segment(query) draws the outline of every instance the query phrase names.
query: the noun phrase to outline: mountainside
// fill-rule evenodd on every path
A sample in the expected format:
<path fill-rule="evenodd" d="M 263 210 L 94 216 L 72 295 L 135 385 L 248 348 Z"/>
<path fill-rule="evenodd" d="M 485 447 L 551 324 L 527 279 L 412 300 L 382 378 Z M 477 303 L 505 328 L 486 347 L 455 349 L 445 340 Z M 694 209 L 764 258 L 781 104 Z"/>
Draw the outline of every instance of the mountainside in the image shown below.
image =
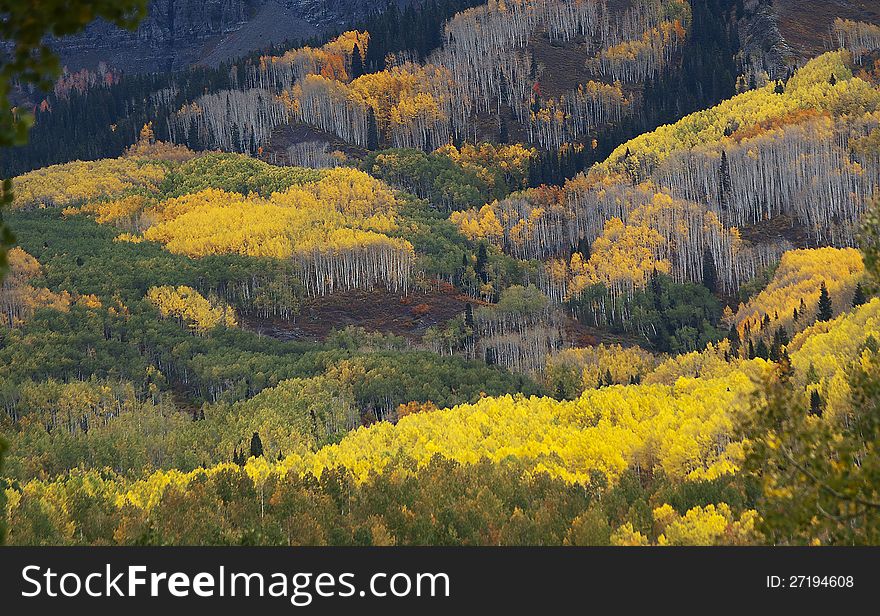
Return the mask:
<path fill-rule="evenodd" d="M 140 30 L 148 60 L 181 61 L 184 40 L 205 65 L 173 73 L 127 75 L 105 68 L 66 73 L 38 104 L 30 145 L 0 152 L 14 190 L 2 215 L 18 236 L 0 290 L 0 435 L 9 446 L 0 486 L 13 544 L 702 545 L 880 545 L 880 31 L 868 4 L 815 10 L 802 22 L 779 0 L 420 0 L 418 10 L 389 8 L 342 31 L 224 63 L 293 20 L 328 28 L 344 5 L 249 4 L 163 5 Z"/>
<path fill-rule="evenodd" d="M 70 70 L 95 67 L 101 60 L 114 68 L 128 72 L 149 72 L 177 70 L 202 62 L 212 65 L 275 44 L 308 38 L 328 29 L 336 29 L 387 5 L 381 0 L 150 0 L 148 15 L 135 32 L 128 32 L 104 22 L 95 22 L 81 34 L 53 42 L 64 63 Z"/>

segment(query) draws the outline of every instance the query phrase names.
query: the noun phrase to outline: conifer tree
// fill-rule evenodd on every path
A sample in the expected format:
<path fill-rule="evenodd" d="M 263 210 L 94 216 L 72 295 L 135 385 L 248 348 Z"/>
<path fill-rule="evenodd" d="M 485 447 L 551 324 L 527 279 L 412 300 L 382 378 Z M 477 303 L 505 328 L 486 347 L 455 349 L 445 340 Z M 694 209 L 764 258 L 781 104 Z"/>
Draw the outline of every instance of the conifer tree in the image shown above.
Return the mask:
<path fill-rule="evenodd" d="M 486 268 L 488 263 L 488 252 L 485 242 L 481 242 L 478 248 L 476 259 L 475 270 L 476 272 L 484 283 L 488 281 L 488 273 Z"/>
<path fill-rule="evenodd" d="M 719 203 L 722 211 L 728 210 L 729 206 L 730 193 L 732 192 L 732 181 L 729 162 L 727 156 L 726 151 L 722 149 L 719 167 Z"/>
<path fill-rule="evenodd" d="M 367 149 L 372 151 L 378 149 L 380 141 L 379 134 L 378 125 L 375 113 L 372 107 L 368 107 L 367 114 Z"/>
<path fill-rule="evenodd" d="M 867 299 L 863 288 L 861 283 L 857 283 L 851 304 L 854 309 L 866 303 Z"/>
<path fill-rule="evenodd" d="M 507 122 L 503 116 L 499 116 L 499 143 L 504 144 L 508 143 L 509 139 L 509 131 L 508 127 Z"/>
<path fill-rule="evenodd" d="M 250 453 L 251 457 L 260 457 L 264 455 L 263 445 L 260 437 L 258 432 L 254 432 L 250 444 Z"/>
<path fill-rule="evenodd" d="M 833 308 L 831 299 L 824 281 L 823 282 L 820 289 L 820 295 L 818 304 L 817 321 L 827 321 L 833 318 Z"/>
<path fill-rule="evenodd" d="M 810 398 L 810 411 L 812 415 L 822 416 L 822 412 L 823 402 L 819 393 L 815 388 L 811 393 Z"/>
<path fill-rule="evenodd" d="M 718 279 L 716 266 L 714 258 L 708 247 L 704 251 L 703 260 L 702 283 L 711 293 L 715 293 L 717 290 L 717 286 Z"/>
<path fill-rule="evenodd" d="M 0 490 L 0 510 L 4 511 L 4 515 L 0 515 L 0 545 L 4 544 L 6 533 L 6 517 L 5 513 L 6 507 L 6 495 L 5 490 Z M 3 466 L 3 460 L 4 452 L 7 446 L 5 441 L 0 437 L 0 472 L 2 472 Z"/>
<path fill-rule="evenodd" d="M 741 342 L 740 336 L 738 330 L 735 325 L 731 326 L 727 337 L 730 344 L 730 352 L 734 357 L 738 357 L 740 352 Z"/>
<path fill-rule="evenodd" d="M 567 398 L 565 392 L 564 386 L 561 380 L 557 382 L 555 399 L 559 401 L 566 400 Z"/>
<path fill-rule="evenodd" d="M 350 75 L 351 80 L 356 79 L 364 74 L 363 58 L 362 58 L 360 49 L 357 43 L 355 43 L 352 53 Z"/>
<path fill-rule="evenodd" d="M 758 342 L 758 343 L 755 347 L 754 354 L 756 358 L 769 359 L 769 350 L 766 343 L 762 337 Z"/>
<path fill-rule="evenodd" d="M 465 315 L 464 320 L 465 326 L 474 331 L 475 326 L 473 310 L 472 303 L 468 302 L 465 307 Z"/>

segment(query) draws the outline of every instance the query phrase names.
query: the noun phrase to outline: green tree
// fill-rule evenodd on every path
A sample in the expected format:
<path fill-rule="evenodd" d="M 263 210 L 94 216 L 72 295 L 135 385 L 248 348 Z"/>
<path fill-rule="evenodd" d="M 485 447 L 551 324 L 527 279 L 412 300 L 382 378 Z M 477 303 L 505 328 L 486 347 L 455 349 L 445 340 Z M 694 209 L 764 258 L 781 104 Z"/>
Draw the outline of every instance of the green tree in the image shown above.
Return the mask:
<path fill-rule="evenodd" d="M 732 325 L 729 330 L 727 338 L 730 343 L 730 352 L 734 357 L 738 357 L 740 352 L 741 344 L 741 339 L 737 327 L 734 325 Z"/>
<path fill-rule="evenodd" d="M 487 247 L 484 242 L 480 242 L 477 252 L 475 270 L 476 272 L 484 282 L 488 282 L 487 265 L 489 260 Z"/>
<path fill-rule="evenodd" d="M 772 544 L 806 544 L 818 541 L 824 544 L 876 544 L 880 539 L 880 457 L 877 450 L 880 439 L 880 374 L 877 354 L 873 354 L 866 367 L 857 366 L 850 376 L 854 413 L 845 421 L 817 416 L 812 408 L 822 403 L 818 396 L 811 396 L 809 408 L 805 408 L 805 397 L 782 372 L 767 383 L 764 391 L 766 402 L 751 413 L 746 435 L 749 441 L 743 470 L 760 481 L 763 489 L 758 501 L 758 509 L 761 515 L 760 529 Z"/>
<path fill-rule="evenodd" d="M 880 196 L 876 196 L 872 201 L 863 217 L 863 223 L 862 230 L 859 236 L 859 247 L 863 255 L 866 269 L 876 282 L 880 270 Z"/>
<path fill-rule="evenodd" d="M 360 48 L 357 44 L 355 44 L 352 52 L 350 77 L 352 80 L 356 79 L 364 74 L 364 70 L 363 61 Z"/>
<path fill-rule="evenodd" d="M 259 457 L 263 456 L 264 452 L 263 445 L 260 437 L 258 432 L 254 432 L 250 444 L 250 453 L 251 457 Z"/>
<path fill-rule="evenodd" d="M 769 359 L 769 350 L 766 343 L 763 338 L 760 339 L 755 347 L 755 357 L 765 359 Z"/>
<path fill-rule="evenodd" d="M 0 0 L 0 39 L 12 44 L 12 52 L 4 57 L 0 70 L 0 149 L 25 143 L 33 118 L 29 113 L 13 108 L 9 100 L 9 93 L 14 83 L 34 85 L 49 91 L 62 68 L 58 58 L 45 41 L 46 35 L 61 36 L 74 34 L 99 17 L 123 27 L 134 29 L 146 13 L 148 0 L 42 0 L 38 2 L 18 2 L 14 0 Z M 6 254 L 16 240 L 3 218 L 3 208 L 12 203 L 12 181 L 6 177 L 0 186 L 0 281 L 2 281 L 8 264 Z M 0 518 L 0 545 L 6 537 L 5 512 Z M 0 510 L 6 511 L 6 494 L 0 489 Z M 0 471 L 6 443 L 0 437 Z"/>
<path fill-rule="evenodd" d="M 791 372 L 781 365 L 777 375 L 768 380 L 753 412 L 747 415 L 742 431 L 748 442 L 743 470 L 761 484 L 762 490 L 757 504 L 761 517 L 760 529 L 771 543 L 877 544 L 880 540 L 880 453 L 880 357 L 876 341 L 870 335 L 864 342 L 866 357 L 852 365 L 847 375 L 851 392 L 851 411 L 842 417 L 830 417 L 823 412 L 824 402 L 815 388 L 808 395 L 792 381 Z M 876 279 L 880 270 L 880 202 L 875 200 L 866 217 L 860 240 L 868 275 Z M 807 384 L 819 382 L 817 371 L 811 364 L 805 374 Z M 820 311 L 830 312 L 830 300 L 823 284 Z"/>
<path fill-rule="evenodd" d="M 4 440 L 0 437 L 0 546 L 5 542 L 6 530 L 6 501 L 5 486 L 2 479 L 3 459 L 5 451 L 7 446 Z"/>
<path fill-rule="evenodd" d="M 854 309 L 866 303 L 867 299 L 862 284 L 858 283 L 856 286 L 853 298 L 851 304 Z"/>
<path fill-rule="evenodd" d="M 827 321 L 833 319 L 833 308 L 831 299 L 824 281 L 823 281 L 821 286 L 819 299 L 818 303 L 817 320 L 822 321 Z"/>
<path fill-rule="evenodd" d="M 702 284 L 712 293 L 716 293 L 717 289 L 718 278 L 717 277 L 717 270 L 713 255 L 710 250 L 706 247 L 703 257 Z"/>
<path fill-rule="evenodd" d="M 9 96 L 14 83 L 34 85 L 47 92 L 52 89 L 54 80 L 61 72 L 59 59 L 46 42 L 47 36 L 60 37 L 74 34 L 99 17 L 122 27 L 134 29 L 146 12 L 147 0 L 33 0 L 26 2 L 15 0 L 0 0 L 0 39 L 11 44 L 12 52 L 4 56 L 0 71 L 0 148 L 24 144 L 34 117 L 29 113 L 11 107 Z M 12 203 L 12 185 L 10 179 L 4 179 L 0 191 L 0 280 L 7 266 L 6 254 L 14 241 L 14 237 L 2 218 L 2 208 Z"/>
<path fill-rule="evenodd" d="M 819 393 L 817 389 L 813 389 L 810 395 L 810 410 L 811 414 L 818 416 L 822 415 L 823 402 Z"/>

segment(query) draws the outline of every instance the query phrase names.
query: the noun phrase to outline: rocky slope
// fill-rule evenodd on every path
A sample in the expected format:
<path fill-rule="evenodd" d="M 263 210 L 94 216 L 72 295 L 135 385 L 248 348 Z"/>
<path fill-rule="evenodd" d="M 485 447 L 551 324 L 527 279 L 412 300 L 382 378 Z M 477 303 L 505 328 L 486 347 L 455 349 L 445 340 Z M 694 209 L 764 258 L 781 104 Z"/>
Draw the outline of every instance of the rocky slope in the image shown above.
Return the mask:
<path fill-rule="evenodd" d="M 810 59 L 836 46 L 830 34 L 835 18 L 880 24 L 880 3 L 876 0 L 737 0 L 737 25 L 747 72 L 764 72 L 772 79 L 782 78 L 794 68 Z"/>
<path fill-rule="evenodd" d="M 69 69 L 92 68 L 102 61 L 125 72 L 157 72 L 183 68 L 198 63 L 215 64 L 270 45 L 310 37 L 325 30 L 341 27 L 386 5 L 382 0 L 151 0 L 148 15 L 135 32 L 129 32 L 100 21 L 93 23 L 81 34 L 54 42 L 63 62 Z"/>

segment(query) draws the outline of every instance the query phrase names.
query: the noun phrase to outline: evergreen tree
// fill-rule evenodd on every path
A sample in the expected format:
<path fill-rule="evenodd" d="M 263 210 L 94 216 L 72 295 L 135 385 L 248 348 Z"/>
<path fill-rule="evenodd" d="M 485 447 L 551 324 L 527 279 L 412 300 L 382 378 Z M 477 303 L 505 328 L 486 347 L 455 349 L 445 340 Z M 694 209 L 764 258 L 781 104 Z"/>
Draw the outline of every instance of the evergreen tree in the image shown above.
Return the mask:
<path fill-rule="evenodd" d="M 867 299 L 863 288 L 861 283 L 857 283 L 851 304 L 854 309 L 866 303 Z"/>
<path fill-rule="evenodd" d="M 581 237 L 572 255 L 576 252 L 580 254 L 584 261 L 589 261 L 591 254 L 591 249 L 590 244 L 585 237 Z"/>
<path fill-rule="evenodd" d="M 369 106 L 367 114 L 367 149 L 372 151 L 378 149 L 380 140 L 377 120 L 372 106 Z"/>
<path fill-rule="evenodd" d="M 565 394 L 565 389 L 562 380 L 558 380 L 556 388 L 556 393 L 555 400 L 562 401 L 567 399 L 567 396 Z"/>
<path fill-rule="evenodd" d="M 781 326 L 775 330 L 769 352 L 769 359 L 773 361 L 779 361 L 782 357 L 784 347 L 789 343 L 787 332 L 785 328 Z"/>
<path fill-rule="evenodd" d="M 199 150 L 203 149 L 202 145 L 200 140 L 196 122 L 191 122 L 188 129 L 187 133 L 186 144 L 190 149 L 195 150 Z"/>
<path fill-rule="evenodd" d="M 738 357 L 740 351 L 741 345 L 741 341 L 740 336 L 738 330 L 735 325 L 730 327 L 727 338 L 730 344 L 730 348 L 731 352 L 734 357 Z"/>
<path fill-rule="evenodd" d="M 250 453 L 251 457 L 259 457 L 263 456 L 264 452 L 262 442 L 258 433 L 259 432 L 254 432 L 250 444 Z"/>
<path fill-rule="evenodd" d="M 726 153 L 726 151 L 722 150 L 719 166 L 719 204 L 722 211 L 728 210 L 729 206 L 730 193 L 732 192 L 732 181 L 729 162 Z"/>
<path fill-rule="evenodd" d="M 499 144 L 507 144 L 509 140 L 509 132 L 507 122 L 503 116 L 499 116 Z"/>
<path fill-rule="evenodd" d="M 608 386 L 613 385 L 614 383 L 613 377 L 611 373 L 610 369 L 606 369 L 605 378 L 605 384 Z"/>
<path fill-rule="evenodd" d="M 480 242 L 478 249 L 476 259 L 475 271 L 479 275 L 481 280 L 485 283 L 488 282 L 488 274 L 487 270 L 488 258 L 488 251 L 485 242 Z"/>
<path fill-rule="evenodd" d="M 817 416 L 821 417 L 823 413 L 823 402 L 819 393 L 816 389 L 813 389 L 810 396 L 810 410 L 811 414 Z"/>
<path fill-rule="evenodd" d="M 4 544 L 6 533 L 6 517 L 5 513 L 6 507 L 6 493 L 4 489 L 0 491 L 0 511 L 4 511 L 4 515 L 0 515 L 0 545 Z M 5 441 L 0 436 L 0 473 L 2 473 L 3 467 L 3 457 L 7 446 Z"/>
<path fill-rule="evenodd" d="M 707 247 L 704 251 L 703 260 L 702 283 L 711 293 L 715 293 L 717 290 L 717 270 L 713 255 Z"/>
<path fill-rule="evenodd" d="M 472 303 L 468 302 L 465 307 L 465 313 L 464 322 L 465 326 L 473 330 L 475 329 L 475 324 Z"/>
<path fill-rule="evenodd" d="M 769 350 L 766 343 L 762 337 L 758 342 L 754 350 L 755 357 L 765 359 L 765 360 L 769 359 Z"/>
<path fill-rule="evenodd" d="M 351 61 L 350 77 L 352 80 L 356 79 L 364 74 L 364 70 L 363 59 L 361 55 L 361 51 L 357 43 L 354 44 Z"/>
<path fill-rule="evenodd" d="M 485 353 L 485 363 L 490 366 L 495 365 L 496 363 L 496 358 L 494 349 L 490 348 L 486 348 Z"/>
<path fill-rule="evenodd" d="M 233 123 L 231 129 L 230 143 L 234 151 L 241 151 L 241 134 L 237 123 Z"/>
<path fill-rule="evenodd" d="M 827 321 L 833 318 L 833 306 L 825 283 L 823 280 L 820 290 L 820 295 L 818 304 L 817 321 Z"/>

